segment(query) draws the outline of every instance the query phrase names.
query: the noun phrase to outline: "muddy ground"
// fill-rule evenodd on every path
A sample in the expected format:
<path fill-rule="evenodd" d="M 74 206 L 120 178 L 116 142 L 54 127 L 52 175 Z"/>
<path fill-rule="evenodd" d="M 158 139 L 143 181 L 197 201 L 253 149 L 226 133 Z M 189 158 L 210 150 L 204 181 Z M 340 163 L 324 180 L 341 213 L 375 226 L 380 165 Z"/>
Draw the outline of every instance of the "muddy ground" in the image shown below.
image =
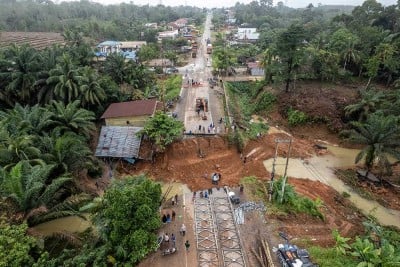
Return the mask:
<path fill-rule="evenodd" d="M 141 162 L 129 169 L 124 170 L 132 174 L 146 173 L 158 180 L 167 181 L 177 181 L 188 185 L 191 190 L 206 189 L 212 187 L 210 176 L 211 172 L 219 172 L 222 177 L 220 186 L 227 185 L 231 187 L 238 186 L 242 177 L 253 176 L 269 181 L 270 177 L 263 164 L 263 160 L 273 157 L 276 138 L 288 138 L 284 133 L 274 133 L 262 136 L 259 140 L 250 141 L 244 151 L 242 159 L 239 152 L 222 137 L 187 139 L 172 145 L 164 155 L 157 158 L 155 163 Z M 363 218 L 354 208 L 333 189 L 319 182 L 295 178 L 289 179 L 289 183 L 295 186 L 297 192 L 313 199 L 320 198 L 323 202 L 322 211 L 326 219 L 324 221 L 303 215 L 267 216 L 266 221 L 278 221 L 275 233 L 279 230 L 286 232 L 290 235 L 302 240 L 310 240 L 311 243 L 323 246 L 329 246 L 333 244 L 331 233 L 333 229 L 339 229 L 345 236 L 353 236 L 362 231 L 361 223 Z M 302 139 L 294 138 L 291 157 L 306 158 L 316 154 L 314 143 Z M 278 155 L 285 156 L 288 150 L 282 145 Z M 199 147 L 205 152 L 206 156 L 202 158 L 197 155 Z M 246 163 L 242 162 L 245 155 L 247 158 Z M 253 228 L 250 221 L 249 229 Z"/>
<path fill-rule="evenodd" d="M 120 173 L 131 174 L 146 173 L 155 179 L 166 182 L 177 181 L 188 185 L 189 189 L 193 191 L 212 187 L 210 176 L 214 171 L 221 174 L 220 186 L 227 185 L 231 187 L 238 186 L 242 178 L 248 176 L 255 176 L 263 180 L 270 180 L 270 175 L 263 166 L 263 161 L 274 156 L 275 139 L 287 139 L 288 135 L 284 131 L 289 132 L 293 141 L 291 157 L 304 159 L 322 153 L 313 146 L 322 140 L 330 143 L 351 146 L 338 138 L 337 131 L 345 127 L 342 118 L 343 107 L 356 101 L 358 94 L 356 86 L 325 86 L 317 84 L 299 84 L 295 92 L 289 94 L 279 93 L 277 106 L 267 117 L 268 123 L 273 126 L 279 126 L 257 140 L 252 140 L 248 142 L 242 154 L 223 137 L 195 138 L 184 139 L 171 145 L 165 153 L 156 157 L 155 162 L 141 161 L 134 165 L 118 169 Z M 294 186 L 299 194 L 315 199 L 319 198 L 323 203 L 321 210 L 324 216 L 324 220 L 304 215 L 287 214 L 279 215 L 268 213 L 263 219 L 256 213 L 246 215 L 246 223 L 240 227 L 242 234 L 246 236 L 244 243 L 248 259 L 252 266 L 258 266 L 256 259 L 250 249 L 257 247 L 257 240 L 261 237 L 268 240 L 271 246 L 276 246 L 284 241 L 277 235 L 280 230 L 287 233 L 293 242 L 303 246 L 318 245 L 325 247 L 334 245 L 332 231 L 337 228 L 341 234 L 348 237 L 352 237 L 363 232 L 362 223 L 366 218 L 351 205 L 351 203 L 332 188 L 319 182 L 303 179 L 290 178 L 289 183 Z M 317 124 L 309 124 L 299 127 L 291 128 L 287 125 L 285 117 L 285 110 L 289 105 L 316 117 L 320 116 L 321 122 Z M 282 144 L 277 156 L 286 156 L 288 149 Z M 249 189 L 245 189 L 244 198 L 251 200 Z M 199 157 L 199 151 L 204 155 L 204 157 Z"/>

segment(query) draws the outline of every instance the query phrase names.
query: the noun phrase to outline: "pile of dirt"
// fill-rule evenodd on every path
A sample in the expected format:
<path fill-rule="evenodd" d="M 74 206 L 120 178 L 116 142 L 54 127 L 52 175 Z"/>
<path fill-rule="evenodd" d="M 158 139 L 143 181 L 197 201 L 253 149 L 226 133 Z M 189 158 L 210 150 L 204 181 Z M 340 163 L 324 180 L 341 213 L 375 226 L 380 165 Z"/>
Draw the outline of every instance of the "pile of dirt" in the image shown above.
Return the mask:
<path fill-rule="evenodd" d="M 240 183 L 240 179 L 246 176 L 255 176 L 265 180 L 270 177 L 263 164 L 263 160 L 273 157 L 275 150 L 275 139 L 288 139 L 287 135 L 280 133 L 265 135 L 257 140 L 251 140 L 247 145 L 242 153 L 241 153 L 224 138 L 216 136 L 215 137 L 193 138 L 182 140 L 171 145 L 163 155 L 157 155 L 152 163 L 148 161 L 140 161 L 133 166 L 119 170 L 123 173 L 135 174 L 146 173 L 157 180 L 167 181 L 177 181 L 187 184 L 191 190 L 207 189 L 213 186 L 211 182 L 211 174 L 216 172 L 221 174 L 221 180 L 220 185 L 236 186 Z M 297 157 L 304 158 L 312 156 L 314 152 L 312 144 L 305 140 L 293 138 L 291 153 L 291 157 Z M 288 148 L 283 145 L 279 145 L 278 156 L 286 156 Z"/>

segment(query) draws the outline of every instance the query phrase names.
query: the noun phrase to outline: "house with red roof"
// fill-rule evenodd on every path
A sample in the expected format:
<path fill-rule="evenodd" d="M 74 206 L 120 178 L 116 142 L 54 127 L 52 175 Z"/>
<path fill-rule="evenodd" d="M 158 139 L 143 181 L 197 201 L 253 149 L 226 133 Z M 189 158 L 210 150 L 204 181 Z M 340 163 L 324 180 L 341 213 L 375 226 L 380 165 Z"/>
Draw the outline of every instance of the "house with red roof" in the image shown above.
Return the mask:
<path fill-rule="evenodd" d="M 116 103 L 112 103 L 107 109 L 101 117 L 101 119 L 104 119 L 107 126 L 130 126 L 143 127 L 145 123 L 148 119 L 154 115 L 157 110 L 162 110 L 162 103 L 154 99 L 147 99 L 145 100 L 140 100 L 125 102 Z"/>

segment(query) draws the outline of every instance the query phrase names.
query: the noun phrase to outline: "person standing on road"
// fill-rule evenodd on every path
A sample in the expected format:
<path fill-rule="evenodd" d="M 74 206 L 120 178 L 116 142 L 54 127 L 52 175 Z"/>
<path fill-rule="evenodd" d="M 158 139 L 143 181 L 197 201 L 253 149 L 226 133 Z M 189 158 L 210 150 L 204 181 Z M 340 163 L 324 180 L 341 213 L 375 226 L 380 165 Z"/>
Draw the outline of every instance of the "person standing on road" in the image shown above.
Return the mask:
<path fill-rule="evenodd" d="M 188 240 L 187 239 L 185 243 L 186 251 L 189 251 L 190 244 Z"/>
<path fill-rule="evenodd" d="M 183 223 L 180 229 L 180 232 L 182 236 L 185 236 L 186 232 L 186 227 Z"/>
<path fill-rule="evenodd" d="M 173 245 L 173 247 L 176 247 L 176 238 L 174 234 L 172 232 L 171 237 L 171 238 Z"/>
<path fill-rule="evenodd" d="M 164 237 L 164 241 L 168 243 L 169 243 L 169 237 L 167 232 Z"/>
<path fill-rule="evenodd" d="M 175 219 L 176 214 L 174 210 L 172 210 L 172 221 L 176 220 Z"/>

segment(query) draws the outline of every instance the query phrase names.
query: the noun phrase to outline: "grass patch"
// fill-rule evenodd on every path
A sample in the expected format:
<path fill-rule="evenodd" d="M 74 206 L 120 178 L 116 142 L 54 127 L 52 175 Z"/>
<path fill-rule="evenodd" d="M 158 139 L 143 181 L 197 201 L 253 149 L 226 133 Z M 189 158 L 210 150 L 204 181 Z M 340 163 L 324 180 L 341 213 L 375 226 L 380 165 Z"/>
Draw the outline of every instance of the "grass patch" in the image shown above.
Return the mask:
<path fill-rule="evenodd" d="M 308 117 L 304 112 L 290 108 L 289 109 L 287 113 L 288 113 L 288 122 L 290 126 L 294 126 L 301 125 L 305 124 L 308 120 Z"/>
<path fill-rule="evenodd" d="M 241 184 L 243 184 L 246 189 L 246 193 L 256 200 L 266 200 L 266 190 L 267 190 L 264 184 L 254 176 L 249 176 L 241 179 Z"/>
<path fill-rule="evenodd" d="M 165 83 L 165 98 L 167 101 L 170 100 L 176 100 L 179 95 L 181 89 L 182 83 L 182 76 L 180 75 L 171 75 L 164 81 Z"/>
<path fill-rule="evenodd" d="M 249 138 L 253 139 L 257 138 L 257 135 L 258 133 L 263 134 L 267 132 L 268 132 L 269 127 L 267 124 L 263 123 L 254 123 L 254 122 L 250 124 L 249 132 L 248 130 L 246 133 L 246 134 Z"/>

